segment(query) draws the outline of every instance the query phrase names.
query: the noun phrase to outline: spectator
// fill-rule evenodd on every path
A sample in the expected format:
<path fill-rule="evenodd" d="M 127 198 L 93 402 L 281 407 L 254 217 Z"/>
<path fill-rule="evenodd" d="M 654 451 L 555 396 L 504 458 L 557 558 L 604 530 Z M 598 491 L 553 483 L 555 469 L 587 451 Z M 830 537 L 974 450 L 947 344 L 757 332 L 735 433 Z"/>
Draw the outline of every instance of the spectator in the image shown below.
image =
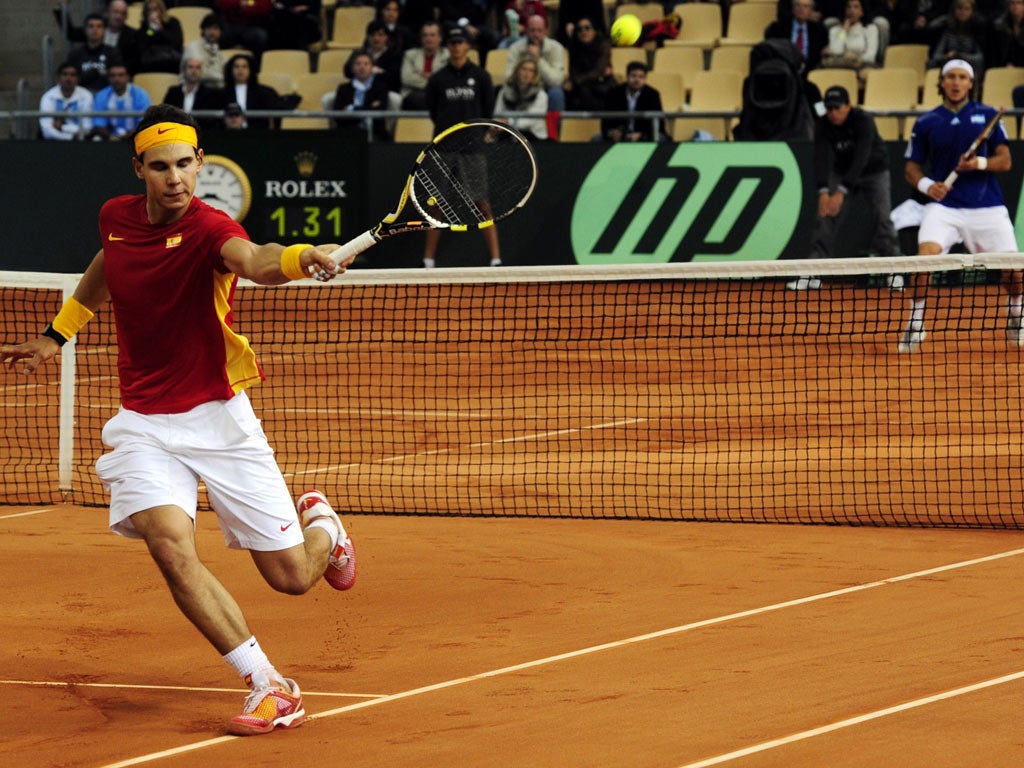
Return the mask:
<path fill-rule="evenodd" d="M 274 0 L 271 17 L 270 34 L 268 44 L 269 48 L 307 50 L 322 39 L 322 31 L 320 23 L 320 8 L 321 4 L 319 0 Z"/>
<path fill-rule="evenodd" d="M 789 40 L 795 45 L 803 57 L 806 64 L 805 72 L 820 66 L 822 52 L 828 43 L 828 33 L 822 22 L 813 20 L 814 6 L 813 0 L 791 0 L 792 13 L 787 20 L 779 19 L 768 25 L 765 35 L 766 38 L 781 38 Z"/>
<path fill-rule="evenodd" d="M 385 80 L 374 72 L 373 61 L 367 52 L 357 52 L 352 63 L 353 79 L 339 85 L 334 98 L 333 109 L 340 111 L 382 111 L 389 109 L 389 92 Z M 383 119 L 365 120 L 361 121 L 342 119 L 337 121 L 338 127 L 344 129 L 358 128 L 365 131 L 369 126 L 374 141 L 390 141 L 391 137 Z"/>
<path fill-rule="evenodd" d="M 1006 12 L 995 21 L 992 31 L 990 49 L 986 57 L 987 67 L 1024 66 L 1024 0 L 1006 0 Z M 1015 99 L 1014 107 L 1018 106 Z"/>
<path fill-rule="evenodd" d="M 950 13 L 942 26 L 942 31 L 929 59 L 927 66 L 931 68 L 943 67 L 950 60 L 962 60 L 969 62 L 980 79 L 984 64 L 984 48 L 983 44 L 986 34 L 984 26 L 976 16 L 974 0 L 953 0 Z"/>
<path fill-rule="evenodd" d="M 118 50 L 124 63 L 128 66 L 130 75 L 134 75 L 138 64 L 137 31 L 125 23 L 128 15 L 128 5 L 126 0 L 109 0 L 105 14 L 106 30 L 104 34 L 104 42 Z M 72 25 L 68 19 L 65 38 L 72 43 L 82 43 L 86 41 L 84 28 Z M 64 5 L 54 9 L 54 17 L 63 30 L 65 25 Z"/>
<path fill-rule="evenodd" d="M 220 41 L 223 34 L 223 26 L 219 16 L 213 12 L 204 16 L 200 24 L 201 37 L 185 46 L 182 57 L 183 61 L 192 60 L 199 60 L 202 64 L 202 82 L 214 88 L 220 88 L 224 85 L 223 74 L 226 58 L 220 46 Z"/>
<path fill-rule="evenodd" d="M 247 126 L 246 118 L 244 111 L 239 104 L 233 102 L 226 105 L 223 112 L 221 128 L 225 130 L 244 130 Z"/>
<path fill-rule="evenodd" d="M 460 27 L 471 45 L 477 49 L 481 64 L 486 67 L 487 54 L 498 45 L 499 37 L 497 30 L 488 25 L 488 5 L 477 0 L 439 0 L 439 20 L 444 28 Z"/>
<path fill-rule="evenodd" d="M 183 33 L 180 22 L 176 19 L 167 15 L 167 9 L 163 0 L 146 0 L 143 7 L 143 23 L 138 36 L 139 44 L 139 72 L 166 72 L 175 74 L 179 72 L 183 48 Z"/>
<path fill-rule="evenodd" d="M 879 29 L 873 23 L 864 24 L 863 0 L 846 0 L 844 7 L 844 19 L 828 28 L 829 42 L 822 54 L 822 67 L 856 69 L 862 80 L 864 69 L 879 66 Z"/>
<path fill-rule="evenodd" d="M 428 21 L 422 25 L 420 36 L 420 47 L 404 51 L 401 70 L 401 108 L 405 110 L 421 111 L 426 109 L 425 89 L 429 77 L 448 63 L 449 55 L 447 48 L 442 45 L 441 25 L 435 21 Z"/>
<path fill-rule="evenodd" d="M 352 66 L 355 56 L 362 51 L 369 54 L 373 63 L 374 74 L 383 79 L 389 90 L 398 94 L 401 90 L 401 78 L 402 54 L 392 47 L 386 27 L 382 21 L 374 20 L 367 25 L 367 35 L 363 47 L 354 51 L 347 61 L 344 67 L 344 73 L 348 79 L 352 79 L 354 75 Z"/>
<path fill-rule="evenodd" d="M 384 24 L 388 34 L 391 48 L 402 54 L 416 45 L 415 35 L 411 29 L 401 21 L 401 11 L 402 7 L 398 0 L 385 0 L 378 8 L 377 19 Z"/>
<path fill-rule="evenodd" d="M 873 228 L 872 247 L 877 254 L 884 257 L 900 255 L 899 240 L 891 219 L 891 183 L 887 148 L 879 134 L 873 117 L 861 108 L 851 106 L 850 95 L 841 85 L 827 88 L 824 96 L 825 116 L 818 119 L 815 127 L 814 166 L 818 191 L 817 219 L 811 242 L 811 258 L 834 258 L 835 239 L 852 206 L 854 195 L 860 196 L 865 202 L 870 213 L 870 224 Z M 818 289 L 821 281 L 813 277 L 803 277 L 786 284 L 790 290 Z M 901 284 L 891 283 L 896 288 Z"/>
<path fill-rule="evenodd" d="M 576 25 L 583 19 L 588 19 L 598 33 L 607 37 L 607 31 L 604 6 L 601 0 L 559 0 L 556 16 L 558 25 L 555 38 L 567 48 L 574 38 Z"/>
<path fill-rule="evenodd" d="M 250 54 L 239 53 L 232 56 L 225 65 L 224 74 L 225 85 L 221 92 L 220 104 L 226 106 L 233 103 L 238 105 L 245 113 L 261 110 L 279 110 L 283 105 L 280 96 L 273 88 L 260 84 L 255 70 L 254 59 Z M 272 119 L 265 117 L 245 116 L 244 124 L 246 128 L 265 129 L 272 127 Z"/>
<path fill-rule="evenodd" d="M 118 141 L 132 133 L 141 120 L 141 114 L 150 106 L 151 100 L 146 91 L 130 82 L 127 67 L 123 64 L 111 65 L 108 75 L 110 85 L 98 92 L 94 99 L 94 111 L 139 112 L 140 116 L 128 116 L 110 117 L 98 116 L 93 119 L 92 135 L 102 140 Z"/>
<path fill-rule="evenodd" d="M 273 0 L 216 0 L 215 7 L 222 19 L 225 39 L 223 44 L 227 47 L 241 47 L 252 52 L 257 62 L 268 47 Z"/>
<path fill-rule="evenodd" d="M 79 71 L 76 65 L 70 62 L 63 62 L 58 68 L 58 83 L 42 94 L 39 106 L 40 112 L 59 112 L 68 113 L 67 117 L 40 117 L 40 127 L 43 138 L 47 139 L 67 141 L 84 138 L 92 129 L 91 119 L 87 117 L 73 117 L 74 113 L 87 112 L 93 109 L 94 95 L 87 89 L 79 85 Z"/>
<path fill-rule="evenodd" d="M 892 42 L 903 44 L 926 44 L 931 50 L 938 38 L 937 25 L 941 25 L 941 20 L 947 12 L 950 6 L 949 0 L 895 0 L 892 11 Z"/>
<path fill-rule="evenodd" d="M 220 109 L 223 103 L 221 90 L 208 85 L 202 82 L 203 62 L 198 59 L 187 58 L 183 60 L 180 84 L 172 86 L 168 89 L 164 97 L 163 102 L 177 107 L 190 114 L 195 111 L 212 110 Z M 205 128 L 211 127 L 210 118 L 196 120 Z"/>
<path fill-rule="evenodd" d="M 538 63 L 541 81 L 547 91 L 549 111 L 564 112 L 566 96 L 562 86 L 567 78 L 566 59 L 566 51 L 562 44 L 548 36 L 548 22 L 546 17 L 534 15 L 527 20 L 526 36 L 508 47 L 508 61 L 505 71 L 504 82 L 508 81 L 518 61 L 527 56 L 534 58 Z"/>
<path fill-rule="evenodd" d="M 646 84 L 647 66 L 639 61 L 633 61 L 627 64 L 625 82 L 614 87 L 608 91 L 603 110 L 626 113 L 621 117 L 602 118 L 601 123 L 602 138 L 612 142 L 636 142 L 667 141 L 667 135 L 664 130 L 663 120 L 656 135 L 653 120 L 646 118 L 636 118 L 627 113 L 649 111 L 662 111 L 662 104 L 660 94 L 656 89 Z"/>
<path fill-rule="evenodd" d="M 532 141 L 543 141 L 549 138 L 546 123 L 546 115 L 548 111 L 548 100 L 540 79 L 537 61 L 527 55 L 519 61 L 513 71 L 512 75 L 499 90 L 496 103 L 496 113 L 524 113 L 523 116 L 504 115 L 503 119 Z"/>
<path fill-rule="evenodd" d="M 495 90 L 490 76 L 485 69 L 469 61 L 470 42 L 464 27 L 456 26 L 449 29 L 446 36 L 446 44 L 449 54 L 449 63 L 431 76 L 426 87 L 426 100 L 436 135 L 446 128 L 468 119 L 493 117 L 495 104 Z M 489 250 L 491 266 L 501 266 L 501 258 L 496 225 L 480 229 Z M 425 233 L 424 268 L 435 267 L 436 252 L 441 232 L 435 228 Z"/>
<path fill-rule="evenodd" d="M 108 68 L 115 63 L 122 63 L 121 55 L 116 49 L 104 42 L 106 23 L 102 16 L 94 12 L 85 17 L 85 42 L 74 47 L 68 55 L 68 61 L 76 66 L 80 74 L 78 84 L 94 94 L 108 85 Z"/>
<path fill-rule="evenodd" d="M 598 29 L 588 17 L 582 17 L 574 24 L 573 37 L 567 50 L 569 65 L 569 76 L 563 85 L 567 107 L 574 110 L 599 110 L 603 108 L 608 90 L 616 84 L 611 63 L 611 43 Z"/>
<path fill-rule="evenodd" d="M 524 36 L 527 31 L 527 22 L 532 15 L 539 15 L 546 19 L 548 16 L 546 8 L 541 0 L 509 0 L 505 8 L 501 26 L 502 36 L 499 42 L 499 47 L 507 47 Z"/>

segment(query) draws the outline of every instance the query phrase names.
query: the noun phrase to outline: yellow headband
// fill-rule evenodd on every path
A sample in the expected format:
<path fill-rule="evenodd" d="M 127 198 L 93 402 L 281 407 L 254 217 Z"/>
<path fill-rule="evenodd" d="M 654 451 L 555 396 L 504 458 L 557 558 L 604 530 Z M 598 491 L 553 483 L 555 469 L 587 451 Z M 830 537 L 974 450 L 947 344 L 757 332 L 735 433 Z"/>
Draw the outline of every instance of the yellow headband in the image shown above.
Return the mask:
<path fill-rule="evenodd" d="M 194 148 L 198 147 L 197 133 L 193 127 L 179 123 L 169 122 L 161 122 L 145 129 L 137 134 L 134 141 L 136 155 L 141 156 L 146 150 L 159 146 L 176 143 L 182 143 L 187 144 Z"/>

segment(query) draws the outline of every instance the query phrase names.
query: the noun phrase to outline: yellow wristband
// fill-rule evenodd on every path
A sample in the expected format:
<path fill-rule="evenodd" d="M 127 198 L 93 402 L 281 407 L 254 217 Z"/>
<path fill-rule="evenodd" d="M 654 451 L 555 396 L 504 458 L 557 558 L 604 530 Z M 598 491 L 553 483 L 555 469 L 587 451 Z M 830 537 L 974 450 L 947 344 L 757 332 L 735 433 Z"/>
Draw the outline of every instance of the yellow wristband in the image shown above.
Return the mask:
<path fill-rule="evenodd" d="M 311 244 L 296 244 L 286 247 L 282 252 L 280 265 L 282 273 L 291 280 L 297 280 L 309 277 L 308 273 L 301 267 L 301 255 L 305 249 L 313 247 Z"/>
<path fill-rule="evenodd" d="M 94 313 L 74 298 L 72 297 L 66 301 L 57 315 L 51 323 L 51 327 L 62 336 L 69 340 L 93 317 Z"/>

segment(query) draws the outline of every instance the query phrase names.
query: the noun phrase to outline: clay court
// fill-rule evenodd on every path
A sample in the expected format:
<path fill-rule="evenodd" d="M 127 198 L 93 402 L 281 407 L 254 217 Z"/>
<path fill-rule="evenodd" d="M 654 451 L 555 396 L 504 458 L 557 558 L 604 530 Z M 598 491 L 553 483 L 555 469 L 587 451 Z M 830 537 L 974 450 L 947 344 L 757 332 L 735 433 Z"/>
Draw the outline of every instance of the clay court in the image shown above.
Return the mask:
<path fill-rule="evenodd" d="M 37 381 L 3 379 L 4 454 L 3 558 L 0 657 L 7 713 L 0 754 L 12 766 L 58 766 L 343 764 L 347 766 L 627 766 L 634 768 L 813 766 L 998 766 L 1024 763 L 1019 704 L 1024 698 L 1023 544 L 1019 353 L 999 337 L 999 287 L 981 282 L 940 292 L 929 349 L 908 359 L 893 350 L 904 300 L 874 285 L 838 281 L 814 296 L 794 296 L 770 279 L 759 283 L 707 282 L 673 292 L 643 281 L 631 300 L 583 287 L 552 295 L 507 288 L 468 300 L 447 289 L 414 296 L 394 288 L 343 298 L 350 323 L 324 322 L 329 313 L 289 315 L 259 299 L 240 301 L 241 324 L 263 312 L 275 322 L 248 328 L 269 378 L 252 393 L 291 486 L 322 486 L 342 508 L 359 552 L 360 582 L 347 594 L 320 585 L 301 599 L 271 592 L 246 554 L 226 549 L 212 512 L 199 513 L 199 552 L 240 603 L 270 658 L 301 685 L 309 718 L 301 728 L 245 739 L 223 735 L 245 696 L 240 681 L 181 616 L 143 546 L 108 533 L 103 494 L 92 472 L 100 427 L 118 405 L 109 324 L 90 323 L 77 350 L 76 443 L 70 494 L 57 490 L 59 366 Z M 333 372 L 325 388 L 303 378 L 314 363 Z M 442 311 L 458 303 L 479 313 L 457 322 Z M 59 295 L 36 303 L 43 318 L 59 307 Z M 299 287 L 288 303 L 306 306 L 310 289 Z M 403 307 L 416 310 L 402 326 L 395 313 Z M 442 347 L 439 328 L 456 342 Z M 3 338 L 23 335 L 9 324 Z"/>

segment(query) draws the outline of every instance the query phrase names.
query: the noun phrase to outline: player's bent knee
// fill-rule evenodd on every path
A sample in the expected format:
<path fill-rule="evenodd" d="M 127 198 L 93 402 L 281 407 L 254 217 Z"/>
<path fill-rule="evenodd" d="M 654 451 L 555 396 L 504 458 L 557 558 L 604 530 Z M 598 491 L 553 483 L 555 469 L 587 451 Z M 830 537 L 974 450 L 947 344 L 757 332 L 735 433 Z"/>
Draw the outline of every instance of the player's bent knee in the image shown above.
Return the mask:
<path fill-rule="evenodd" d="M 291 595 L 300 595 L 309 591 L 317 582 L 321 574 L 312 572 L 311 566 L 305 556 L 302 546 L 288 550 L 269 552 L 251 552 L 253 560 L 264 579 L 275 591 Z"/>

